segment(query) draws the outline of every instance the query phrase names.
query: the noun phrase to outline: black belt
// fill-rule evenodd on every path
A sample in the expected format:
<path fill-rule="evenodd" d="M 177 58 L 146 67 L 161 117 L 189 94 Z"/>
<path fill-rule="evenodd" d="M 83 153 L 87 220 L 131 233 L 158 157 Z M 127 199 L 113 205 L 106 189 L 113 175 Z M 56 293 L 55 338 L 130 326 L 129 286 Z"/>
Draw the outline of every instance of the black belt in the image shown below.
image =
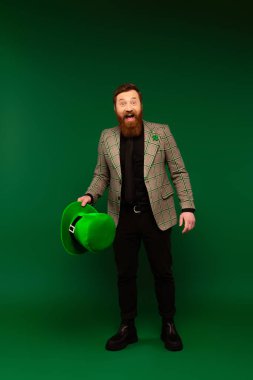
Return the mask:
<path fill-rule="evenodd" d="M 86 250 L 78 241 L 75 237 L 74 233 L 76 224 L 82 217 L 83 216 L 77 216 L 69 227 L 69 231 L 71 239 L 73 244 L 76 249 L 77 250 L 81 252 L 79 253 L 85 252 Z"/>
<path fill-rule="evenodd" d="M 134 204 L 130 204 L 124 203 L 123 205 L 122 203 L 122 208 L 126 210 L 132 211 L 137 214 L 139 214 L 146 211 L 151 211 L 151 207 L 150 204 L 142 204 L 138 203 Z"/>
<path fill-rule="evenodd" d="M 73 224 L 70 224 L 69 228 L 69 232 L 72 234 L 74 234 L 75 226 L 78 220 L 79 220 L 83 217 L 81 216 L 77 216 L 72 223 Z"/>

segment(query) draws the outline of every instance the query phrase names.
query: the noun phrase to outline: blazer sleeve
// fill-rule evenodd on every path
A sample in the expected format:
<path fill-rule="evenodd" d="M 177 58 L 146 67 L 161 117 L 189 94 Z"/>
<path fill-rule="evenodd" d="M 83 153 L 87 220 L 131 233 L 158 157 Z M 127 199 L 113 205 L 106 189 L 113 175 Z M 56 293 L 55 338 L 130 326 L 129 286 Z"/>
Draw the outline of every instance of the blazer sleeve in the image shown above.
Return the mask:
<path fill-rule="evenodd" d="M 195 209 L 195 207 L 190 179 L 180 152 L 175 140 L 171 132 L 169 127 L 167 125 L 164 127 L 165 141 L 165 150 L 166 160 L 169 168 L 170 174 L 178 196 L 180 203 L 181 209 Z"/>
<path fill-rule="evenodd" d="M 89 193 L 92 197 L 92 202 L 94 205 L 98 199 L 98 198 L 102 196 L 105 190 L 108 186 L 110 182 L 110 172 L 105 158 L 104 149 L 104 131 L 102 131 L 99 141 L 98 148 L 98 154 L 97 163 L 95 168 L 93 177 L 92 181 L 87 189 L 85 193 Z"/>

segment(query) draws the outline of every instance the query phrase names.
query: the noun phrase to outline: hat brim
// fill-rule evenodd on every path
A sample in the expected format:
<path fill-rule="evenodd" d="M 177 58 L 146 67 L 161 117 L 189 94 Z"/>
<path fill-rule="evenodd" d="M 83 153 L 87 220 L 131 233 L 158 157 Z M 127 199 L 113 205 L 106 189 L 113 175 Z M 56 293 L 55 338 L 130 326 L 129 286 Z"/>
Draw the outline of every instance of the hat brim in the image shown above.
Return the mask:
<path fill-rule="evenodd" d="M 88 252 L 88 249 L 84 247 L 73 237 L 69 231 L 69 227 L 75 219 L 79 216 L 84 216 L 90 213 L 99 213 L 96 209 L 89 204 L 86 204 L 86 206 L 81 206 L 81 202 L 76 201 L 69 204 L 64 210 L 62 215 L 61 224 L 61 240 L 64 248 L 68 253 L 72 255 L 81 254 Z"/>

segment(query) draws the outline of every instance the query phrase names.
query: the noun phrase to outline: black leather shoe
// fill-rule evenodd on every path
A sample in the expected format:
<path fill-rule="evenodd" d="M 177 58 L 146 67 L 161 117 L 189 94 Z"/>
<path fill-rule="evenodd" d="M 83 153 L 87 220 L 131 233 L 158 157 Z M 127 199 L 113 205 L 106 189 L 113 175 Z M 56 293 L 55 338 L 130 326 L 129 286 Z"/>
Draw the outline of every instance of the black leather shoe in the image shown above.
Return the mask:
<path fill-rule="evenodd" d="M 138 340 L 137 332 L 135 326 L 130 326 L 125 324 L 121 324 L 119 329 L 117 333 L 108 340 L 105 346 L 106 350 L 115 351 L 120 350 L 125 348 L 128 344 L 137 342 Z"/>
<path fill-rule="evenodd" d="M 163 323 L 161 334 L 161 338 L 164 342 L 165 347 L 169 350 L 174 351 L 179 351 L 183 349 L 183 346 L 182 341 L 176 329 L 174 322 L 165 322 L 167 323 Z"/>

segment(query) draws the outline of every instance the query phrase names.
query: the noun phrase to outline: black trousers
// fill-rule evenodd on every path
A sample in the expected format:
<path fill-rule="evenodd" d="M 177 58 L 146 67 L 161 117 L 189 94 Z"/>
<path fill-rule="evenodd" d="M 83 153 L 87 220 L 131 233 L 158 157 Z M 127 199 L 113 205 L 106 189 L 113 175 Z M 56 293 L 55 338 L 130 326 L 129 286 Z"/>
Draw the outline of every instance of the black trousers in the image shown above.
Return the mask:
<path fill-rule="evenodd" d="M 143 242 L 154 278 L 155 292 L 158 304 L 159 313 L 163 318 L 172 319 L 175 313 L 175 288 L 172 270 L 171 241 L 171 228 L 164 231 L 160 230 L 155 221 L 151 207 L 140 213 L 135 213 L 132 207 L 121 207 L 119 222 L 116 229 L 116 235 L 113 245 L 118 277 L 117 283 L 118 287 L 119 304 L 121 313 L 121 319 L 134 319 L 137 315 L 137 283 L 136 283 L 138 267 L 138 254 L 142 240 Z"/>

